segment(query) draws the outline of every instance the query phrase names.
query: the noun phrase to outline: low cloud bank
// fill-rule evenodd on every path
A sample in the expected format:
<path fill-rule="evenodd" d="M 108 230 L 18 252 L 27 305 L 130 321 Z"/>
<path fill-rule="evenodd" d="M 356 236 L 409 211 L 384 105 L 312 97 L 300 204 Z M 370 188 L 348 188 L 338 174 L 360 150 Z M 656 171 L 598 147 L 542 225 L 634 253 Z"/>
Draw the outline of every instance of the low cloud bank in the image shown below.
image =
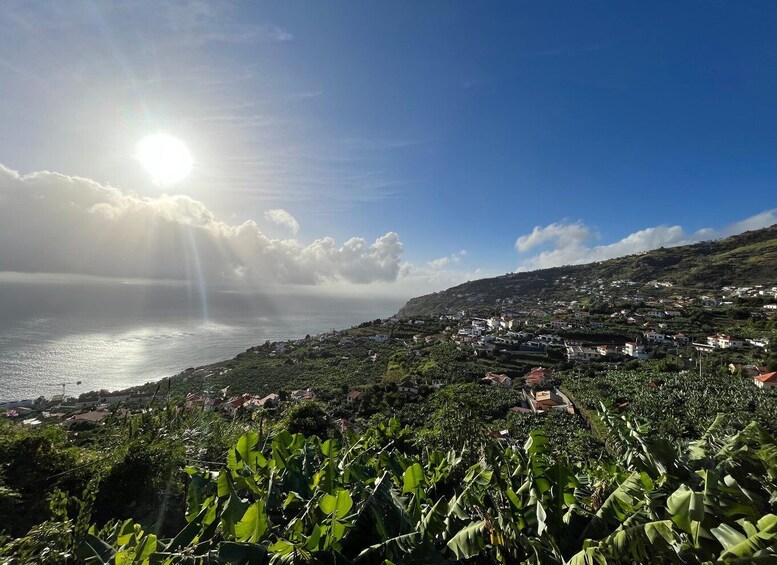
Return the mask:
<path fill-rule="evenodd" d="M 294 239 L 270 239 L 253 220 L 233 226 L 217 219 L 203 203 L 181 195 L 142 198 L 88 179 L 47 172 L 39 172 L 24 176 L 0 166 L 0 271 L 67 273 L 112 277 L 133 277 L 153 279 L 204 279 L 210 282 L 269 282 L 307 285 L 341 281 L 360 284 L 395 281 L 399 274 L 403 245 L 396 232 L 390 232 L 370 242 L 356 236 L 339 245 L 329 236 L 306 245 Z M 295 234 L 299 227 L 294 217 L 282 210 L 270 211 L 271 221 L 284 225 Z"/>

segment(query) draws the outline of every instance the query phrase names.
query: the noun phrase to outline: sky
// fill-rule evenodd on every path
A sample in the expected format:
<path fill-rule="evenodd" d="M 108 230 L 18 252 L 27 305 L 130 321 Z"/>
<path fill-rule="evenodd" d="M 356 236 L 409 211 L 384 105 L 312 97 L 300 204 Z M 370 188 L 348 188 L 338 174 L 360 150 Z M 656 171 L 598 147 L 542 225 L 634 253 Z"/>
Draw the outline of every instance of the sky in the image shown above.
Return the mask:
<path fill-rule="evenodd" d="M 485 276 L 590 261 L 729 235 L 777 223 L 777 6 L 772 2 L 413 2 L 319 2 L 99 1 L 35 2 L 3 0 L 0 19 L 0 272 L 153 280 L 200 280 L 203 284 L 265 289 L 279 286 L 414 296 Z M 176 182 L 160 183 L 137 158 L 139 141 L 158 133 L 176 137 L 190 150 L 192 172 Z"/>

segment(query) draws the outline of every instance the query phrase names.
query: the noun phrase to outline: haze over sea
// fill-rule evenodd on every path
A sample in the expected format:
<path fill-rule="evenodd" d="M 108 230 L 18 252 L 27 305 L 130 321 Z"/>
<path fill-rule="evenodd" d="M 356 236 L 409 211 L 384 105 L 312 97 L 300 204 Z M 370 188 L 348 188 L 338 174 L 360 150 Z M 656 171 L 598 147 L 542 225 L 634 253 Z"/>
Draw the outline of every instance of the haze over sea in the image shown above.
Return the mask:
<path fill-rule="evenodd" d="M 280 294 L 251 294 L 213 290 L 204 295 L 189 286 L 103 283 L 56 284 L 0 282 L 0 401 L 33 398 L 61 393 L 62 387 L 55 383 L 67 382 L 66 394 L 71 395 L 98 389 L 118 390 L 173 375 L 186 368 L 231 358 L 250 347 L 264 342 L 296 338 L 332 329 L 340 329 L 397 312 L 402 300 Z"/>

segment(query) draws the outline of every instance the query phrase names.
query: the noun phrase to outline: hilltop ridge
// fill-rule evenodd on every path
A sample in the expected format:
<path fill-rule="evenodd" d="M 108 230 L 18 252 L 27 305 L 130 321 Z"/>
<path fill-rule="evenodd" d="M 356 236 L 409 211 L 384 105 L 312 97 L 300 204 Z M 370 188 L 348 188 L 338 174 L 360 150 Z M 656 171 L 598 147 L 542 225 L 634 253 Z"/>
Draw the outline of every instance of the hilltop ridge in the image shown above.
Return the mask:
<path fill-rule="evenodd" d="M 617 288 L 622 284 L 644 284 L 654 282 L 657 290 L 699 293 L 718 290 L 722 287 L 773 283 L 777 278 L 777 224 L 766 228 L 750 231 L 723 239 L 682 246 L 658 249 L 603 261 L 508 274 L 464 283 L 443 291 L 410 299 L 398 312 L 397 317 L 426 316 L 451 313 L 463 310 L 499 308 L 506 304 L 516 307 L 536 306 L 538 300 L 575 300 L 588 299 L 617 300 Z M 595 288 L 601 292 L 591 292 Z"/>

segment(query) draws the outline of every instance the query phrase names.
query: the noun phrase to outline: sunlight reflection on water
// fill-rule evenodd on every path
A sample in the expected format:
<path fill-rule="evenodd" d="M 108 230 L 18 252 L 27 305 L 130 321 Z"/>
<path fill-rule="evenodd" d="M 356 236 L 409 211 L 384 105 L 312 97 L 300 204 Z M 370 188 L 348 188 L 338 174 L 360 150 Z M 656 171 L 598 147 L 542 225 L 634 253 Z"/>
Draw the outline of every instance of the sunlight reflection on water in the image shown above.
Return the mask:
<path fill-rule="evenodd" d="M 140 384 L 174 374 L 186 368 L 230 358 L 247 348 L 265 341 L 296 338 L 330 329 L 347 327 L 375 317 L 391 315 L 397 308 L 396 304 L 379 304 L 362 301 L 334 302 L 330 300 L 298 305 L 279 315 L 277 301 L 269 311 L 261 312 L 262 306 L 247 309 L 244 303 L 221 302 L 211 313 L 211 320 L 206 322 L 186 311 L 176 312 L 175 304 L 151 302 L 151 309 L 126 308 L 114 303 L 87 309 L 77 300 L 73 309 L 58 303 L 53 316 L 43 312 L 51 303 L 36 297 L 32 307 L 13 310 L 0 306 L 0 400 L 29 398 L 60 393 L 62 388 L 53 383 L 83 381 L 81 386 L 68 386 L 66 393 L 73 394 L 103 388 L 114 390 Z M 15 294 L 29 289 L 9 289 L 7 285 L 0 285 L 0 305 L 12 304 Z"/>

